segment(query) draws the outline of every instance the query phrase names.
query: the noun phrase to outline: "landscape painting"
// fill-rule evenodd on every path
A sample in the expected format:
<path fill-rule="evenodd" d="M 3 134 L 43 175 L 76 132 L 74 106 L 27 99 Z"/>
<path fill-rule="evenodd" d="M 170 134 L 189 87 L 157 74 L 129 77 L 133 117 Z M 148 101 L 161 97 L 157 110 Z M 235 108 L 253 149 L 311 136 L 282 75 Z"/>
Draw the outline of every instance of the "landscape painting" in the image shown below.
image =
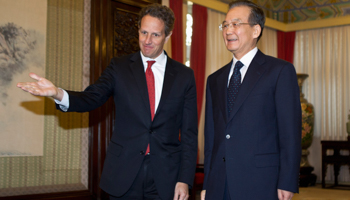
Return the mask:
<path fill-rule="evenodd" d="M 19 82 L 34 81 L 27 75 L 31 72 L 34 72 L 41 76 L 45 76 L 45 68 L 47 8 L 47 0 L 0 0 L 0 100 L 0 157 L 9 156 L 43 156 L 44 128 L 44 99 L 24 92 L 15 86 Z"/>

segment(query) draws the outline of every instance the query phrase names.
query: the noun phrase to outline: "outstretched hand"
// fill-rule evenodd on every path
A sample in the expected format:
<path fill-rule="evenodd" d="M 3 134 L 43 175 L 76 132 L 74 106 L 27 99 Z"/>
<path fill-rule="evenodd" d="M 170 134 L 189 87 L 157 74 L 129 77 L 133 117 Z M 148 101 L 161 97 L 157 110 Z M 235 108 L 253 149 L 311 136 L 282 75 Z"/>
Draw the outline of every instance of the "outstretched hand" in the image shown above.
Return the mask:
<path fill-rule="evenodd" d="M 29 76 L 37 81 L 35 82 L 21 82 L 17 83 L 17 87 L 21 88 L 21 89 L 34 95 L 39 96 L 53 97 L 53 98 L 58 100 L 61 101 L 63 97 L 63 92 L 62 90 L 57 88 L 52 82 L 42 77 L 41 77 L 34 73 L 29 73 Z"/>

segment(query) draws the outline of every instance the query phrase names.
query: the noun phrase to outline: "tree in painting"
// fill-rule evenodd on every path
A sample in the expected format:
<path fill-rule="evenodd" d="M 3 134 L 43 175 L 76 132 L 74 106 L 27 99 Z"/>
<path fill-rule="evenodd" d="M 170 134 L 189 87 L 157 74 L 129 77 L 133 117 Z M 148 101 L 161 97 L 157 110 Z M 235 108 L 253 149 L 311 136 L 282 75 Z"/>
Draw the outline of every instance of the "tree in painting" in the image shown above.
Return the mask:
<path fill-rule="evenodd" d="M 28 64 L 41 65 L 43 59 L 39 59 L 40 56 L 36 55 L 35 54 L 37 48 L 39 35 L 36 31 L 32 30 L 26 30 L 20 27 L 13 23 L 8 23 L 0 27 L 0 96 L 2 100 L 1 100 L 4 106 L 6 103 L 5 99 L 7 98 L 7 86 L 12 83 L 13 76 L 17 73 L 21 73 L 24 69 L 28 68 Z"/>

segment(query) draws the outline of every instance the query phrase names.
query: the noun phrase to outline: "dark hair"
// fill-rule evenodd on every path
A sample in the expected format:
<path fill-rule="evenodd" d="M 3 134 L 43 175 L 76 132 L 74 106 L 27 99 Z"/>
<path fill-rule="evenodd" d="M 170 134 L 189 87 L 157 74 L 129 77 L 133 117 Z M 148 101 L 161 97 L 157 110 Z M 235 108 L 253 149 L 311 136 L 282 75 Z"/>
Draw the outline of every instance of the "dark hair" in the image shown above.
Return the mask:
<path fill-rule="evenodd" d="M 263 32 L 265 21 L 265 16 L 263 11 L 259 6 L 252 2 L 247 0 L 238 0 L 236 1 L 232 1 L 229 5 L 229 10 L 235 7 L 242 6 L 248 6 L 251 10 L 248 21 L 252 24 L 256 24 L 260 25 L 261 29 L 261 32 L 259 36 L 258 37 L 258 42 Z"/>
<path fill-rule="evenodd" d="M 151 4 L 147 6 L 143 8 L 142 8 L 139 14 L 139 18 L 138 23 L 139 29 L 141 26 L 141 21 L 144 16 L 149 15 L 157 18 L 164 22 L 165 28 L 164 27 L 165 35 L 167 36 L 169 35 L 172 30 L 173 30 L 174 26 L 175 17 L 173 11 L 169 8 L 165 6 L 163 6 L 159 4 Z"/>

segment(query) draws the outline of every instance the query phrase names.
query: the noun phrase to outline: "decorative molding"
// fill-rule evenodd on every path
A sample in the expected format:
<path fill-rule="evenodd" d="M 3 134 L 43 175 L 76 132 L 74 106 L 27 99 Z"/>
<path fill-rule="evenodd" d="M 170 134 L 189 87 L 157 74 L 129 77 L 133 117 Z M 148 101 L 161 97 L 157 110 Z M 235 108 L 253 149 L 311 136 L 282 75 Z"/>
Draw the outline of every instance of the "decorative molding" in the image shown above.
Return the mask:
<path fill-rule="evenodd" d="M 91 0 L 84 0 L 84 17 L 83 24 L 84 28 L 83 35 L 83 59 L 82 90 L 86 88 L 89 84 L 90 80 L 90 37 L 91 29 L 90 31 L 91 21 Z M 81 175 L 81 181 L 83 185 L 87 188 L 88 188 L 88 184 L 89 156 L 88 148 L 89 142 L 89 128 L 82 128 L 82 135 L 81 148 L 82 150 L 81 155 L 81 164 L 82 168 Z M 88 113 L 84 113 L 82 117 L 83 123 L 85 124 L 89 124 L 89 115 Z"/>
<path fill-rule="evenodd" d="M 350 16 L 348 15 L 346 16 L 338 17 L 323 19 L 301 22 L 289 23 L 289 24 L 278 21 L 274 19 L 268 18 L 266 18 L 266 21 L 265 26 L 271 28 L 282 31 L 287 32 L 292 31 L 305 30 L 309 29 L 322 28 L 335 26 L 350 25 Z M 204 6 L 211 9 L 224 13 L 226 13 L 228 9 L 228 4 L 219 1 L 213 0 L 191 0 L 193 3 Z M 346 14 L 350 11 L 346 12 L 344 11 L 345 15 Z M 189 0 L 184 0 L 185 3 Z"/>
<path fill-rule="evenodd" d="M 341 17 L 333 18 L 318 20 L 302 22 L 298 22 L 289 24 L 286 24 L 286 26 L 284 30 L 282 30 L 286 32 L 291 31 L 295 31 L 313 29 L 322 28 L 338 26 L 350 25 L 350 14 L 349 16 L 345 16 Z"/>

